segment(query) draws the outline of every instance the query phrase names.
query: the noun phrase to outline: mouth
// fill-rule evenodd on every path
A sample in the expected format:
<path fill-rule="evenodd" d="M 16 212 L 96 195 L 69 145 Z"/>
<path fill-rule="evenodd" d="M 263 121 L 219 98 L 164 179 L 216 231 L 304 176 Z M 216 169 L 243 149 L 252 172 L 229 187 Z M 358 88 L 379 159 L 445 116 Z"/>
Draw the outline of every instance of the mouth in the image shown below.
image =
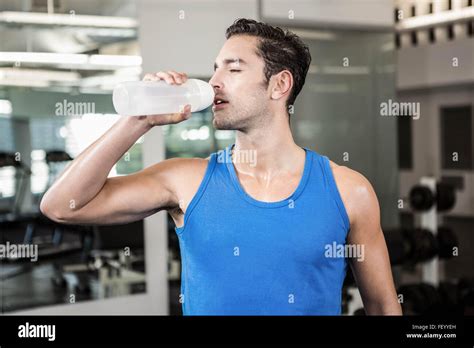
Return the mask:
<path fill-rule="evenodd" d="M 226 107 L 227 106 L 229 102 L 221 97 L 216 96 L 214 100 L 213 106 L 212 109 L 213 111 L 217 111 L 222 109 Z"/>

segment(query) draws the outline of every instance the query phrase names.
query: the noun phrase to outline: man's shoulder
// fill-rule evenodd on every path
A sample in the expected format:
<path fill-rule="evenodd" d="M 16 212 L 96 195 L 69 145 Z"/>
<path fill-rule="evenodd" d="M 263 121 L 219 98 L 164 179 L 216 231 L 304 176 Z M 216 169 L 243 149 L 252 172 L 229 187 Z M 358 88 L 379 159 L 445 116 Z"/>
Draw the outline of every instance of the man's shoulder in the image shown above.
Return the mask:
<path fill-rule="evenodd" d="M 172 158 L 165 160 L 168 164 L 169 170 L 170 175 L 176 178 L 180 179 L 184 179 L 183 177 L 191 178 L 192 177 L 199 176 L 204 173 L 209 163 L 210 157 L 205 158 L 193 157 L 191 158 Z"/>
<path fill-rule="evenodd" d="M 331 160 L 329 160 L 331 170 L 335 179 L 338 185 L 340 183 L 354 188 L 360 186 L 370 185 L 370 183 L 366 177 L 361 173 L 346 166 L 337 164 Z"/>
<path fill-rule="evenodd" d="M 378 203 L 375 192 L 369 180 L 361 173 L 346 166 L 340 165 L 330 160 L 330 167 L 332 171 L 335 182 L 348 214 L 352 223 L 357 215 L 364 215 L 373 211 L 373 209 L 378 208 Z"/>
<path fill-rule="evenodd" d="M 192 157 L 194 158 L 172 158 L 165 160 L 167 168 L 165 176 L 165 180 L 167 183 L 170 190 L 176 198 L 176 200 L 179 204 L 179 207 L 174 207 L 177 209 L 170 209 L 169 212 L 174 219 L 176 223 L 181 225 L 183 221 L 179 218 L 187 208 L 192 198 L 197 191 L 200 184 L 204 178 L 209 162 L 210 157 L 206 158 Z"/>
<path fill-rule="evenodd" d="M 176 157 L 167 159 L 166 161 L 168 161 L 177 167 L 202 166 L 203 164 L 207 164 L 209 162 L 210 156 L 206 157 L 208 158 L 194 157 Z"/>

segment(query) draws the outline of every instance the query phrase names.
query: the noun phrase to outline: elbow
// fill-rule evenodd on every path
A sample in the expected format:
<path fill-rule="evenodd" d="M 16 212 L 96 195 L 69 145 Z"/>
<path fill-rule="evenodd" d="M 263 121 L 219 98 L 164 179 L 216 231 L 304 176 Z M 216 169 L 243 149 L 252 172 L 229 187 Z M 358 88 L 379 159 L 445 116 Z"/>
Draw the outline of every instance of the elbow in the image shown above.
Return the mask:
<path fill-rule="evenodd" d="M 61 218 L 58 213 L 53 212 L 53 208 L 52 205 L 43 198 L 41 201 L 39 209 L 42 214 L 51 220 L 58 222 Z"/>
<path fill-rule="evenodd" d="M 57 204 L 55 204 L 51 202 L 46 198 L 48 197 L 43 197 L 40 203 L 39 209 L 42 214 L 51 220 L 56 222 L 59 223 L 67 223 L 70 218 L 65 214 L 64 210 L 58 209 Z"/>

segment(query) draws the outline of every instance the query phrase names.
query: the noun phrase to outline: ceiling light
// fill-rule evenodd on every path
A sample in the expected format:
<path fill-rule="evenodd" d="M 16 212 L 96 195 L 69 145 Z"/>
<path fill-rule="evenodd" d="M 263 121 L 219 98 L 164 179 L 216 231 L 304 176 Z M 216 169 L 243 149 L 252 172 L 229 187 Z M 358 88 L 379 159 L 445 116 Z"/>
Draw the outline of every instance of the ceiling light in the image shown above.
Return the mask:
<path fill-rule="evenodd" d="M 428 28 L 444 24 L 448 24 L 472 20 L 474 19 L 474 7 L 466 7 L 461 9 L 446 11 L 439 12 L 431 14 L 412 17 L 404 19 L 396 25 L 396 29 L 401 32 L 410 30 Z"/>
<path fill-rule="evenodd" d="M 6 115 L 10 115 L 12 112 L 12 106 L 10 100 L 0 99 L 0 114 Z"/>
<path fill-rule="evenodd" d="M 39 64 L 63 66 L 73 65 L 75 69 L 112 69 L 126 67 L 133 67 L 140 66 L 142 62 L 141 56 L 131 55 L 97 55 L 75 54 L 47 53 L 31 52 L 0 52 L 0 63 L 8 63 L 17 66 L 21 66 L 21 64 Z"/>
<path fill-rule="evenodd" d="M 0 23 L 15 24 L 40 25 L 80 26 L 84 27 L 111 28 L 122 28 L 128 29 L 137 27 L 137 22 L 135 19 L 126 17 L 101 16 L 85 15 L 81 15 L 73 13 L 67 14 L 54 14 L 38 12 L 22 12 L 4 11 L 0 13 Z"/>

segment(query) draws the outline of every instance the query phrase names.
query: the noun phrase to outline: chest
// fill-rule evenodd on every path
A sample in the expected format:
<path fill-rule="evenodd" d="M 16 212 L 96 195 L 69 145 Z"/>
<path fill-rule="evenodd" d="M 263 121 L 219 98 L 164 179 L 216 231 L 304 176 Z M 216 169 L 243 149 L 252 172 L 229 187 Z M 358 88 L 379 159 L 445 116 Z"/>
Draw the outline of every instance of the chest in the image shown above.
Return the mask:
<path fill-rule="evenodd" d="M 256 200 L 266 202 L 274 202 L 283 200 L 290 196 L 297 188 L 301 179 L 301 173 L 293 175 L 283 175 L 273 178 L 257 178 L 237 172 L 235 173 L 238 179 L 238 183 L 241 187 L 243 191 L 247 193 L 251 197 Z"/>
<path fill-rule="evenodd" d="M 300 262 L 321 264 L 327 262 L 324 255 L 328 245 L 345 243 L 345 233 L 343 227 L 339 222 L 336 210 L 331 206 L 325 204 L 323 199 L 307 201 L 303 199 L 298 200 L 288 205 L 273 209 L 264 209 L 256 208 L 243 202 L 229 199 L 220 201 L 217 209 L 206 209 L 204 204 L 194 212 L 194 219 L 189 221 L 190 225 L 185 237 L 185 245 L 191 255 L 200 255 L 203 249 L 212 254 L 214 258 L 232 260 L 239 255 L 239 260 L 247 258 L 254 260 L 260 260 L 262 256 L 269 262 L 274 262 L 286 258 Z"/>

